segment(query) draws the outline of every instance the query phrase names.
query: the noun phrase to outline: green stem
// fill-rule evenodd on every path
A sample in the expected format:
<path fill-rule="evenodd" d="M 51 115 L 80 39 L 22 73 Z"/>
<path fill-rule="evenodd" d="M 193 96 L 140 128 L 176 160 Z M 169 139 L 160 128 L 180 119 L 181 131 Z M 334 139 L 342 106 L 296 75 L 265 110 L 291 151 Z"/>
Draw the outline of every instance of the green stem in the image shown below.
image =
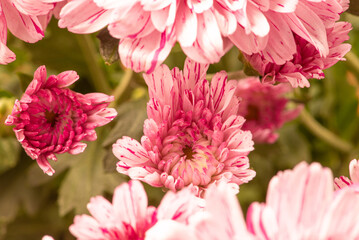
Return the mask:
<path fill-rule="evenodd" d="M 352 52 L 351 51 L 349 52 L 345 55 L 345 59 L 346 58 L 348 63 L 352 68 L 354 71 L 355 69 L 358 74 L 359 72 L 359 60 L 358 56 L 357 56 Z"/>
<path fill-rule="evenodd" d="M 315 135 L 337 149 L 341 151 L 347 153 L 354 149 L 353 148 L 352 144 L 342 139 L 329 130 L 324 127 L 311 116 L 309 112 L 304 109 L 303 109 L 300 115 L 300 118 L 303 124 Z"/>
<path fill-rule="evenodd" d="M 90 79 L 93 85 L 96 90 L 97 91 L 108 94 L 111 92 L 111 88 L 106 78 L 106 76 L 101 66 L 98 61 L 98 55 L 96 47 L 90 36 L 91 35 L 87 35 L 75 34 L 75 36 L 83 54 L 89 71 L 91 76 L 90 75 Z"/>
<path fill-rule="evenodd" d="M 120 82 L 116 88 L 114 90 L 112 94 L 115 98 L 115 101 L 111 103 L 109 107 L 114 107 L 117 102 L 118 102 L 120 98 L 127 88 L 131 80 L 133 75 L 133 71 L 130 69 L 125 69 L 124 72 L 124 74 Z"/>

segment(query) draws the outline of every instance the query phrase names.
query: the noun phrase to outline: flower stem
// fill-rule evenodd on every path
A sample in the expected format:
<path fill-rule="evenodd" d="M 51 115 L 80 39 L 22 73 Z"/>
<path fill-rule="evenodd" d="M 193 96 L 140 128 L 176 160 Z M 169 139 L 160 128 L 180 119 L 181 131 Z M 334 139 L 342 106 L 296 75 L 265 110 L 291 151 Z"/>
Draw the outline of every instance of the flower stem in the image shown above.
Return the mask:
<path fill-rule="evenodd" d="M 348 64 L 352 66 L 352 68 L 356 70 L 359 74 L 359 59 L 354 53 L 350 51 L 351 52 L 348 52 L 345 56 L 345 57 L 347 60 Z"/>
<path fill-rule="evenodd" d="M 303 109 L 300 115 L 300 118 L 303 124 L 315 135 L 326 142 L 330 145 L 341 151 L 347 153 L 354 149 L 353 148 L 352 144 L 342 139 L 329 130 L 324 127 L 311 116 L 309 112 L 304 109 Z"/>
<path fill-rule="evenodd" d="M 114 107 L 117 102 L 118 102 L 120 98 L 127 88 L 131 80 L 133 75 L 133 71 L 129 68 L 124 70 L 124 74 L 121 80 L 118 85 L 114 90 L 112 94 L 115 98 L 115 101 L 111 103 L 109 107 Z"/>
<path fill-rule="evenodd" d="M 111 92 L 111 88 L 106 78 L 106 76 L 103 70 L 98 61 L 98 54 L 96 50 L 96 47 L 90 36 L 91 35 L 86 35 L 76 34 L 75 36 L 83 54 L 89 71 L 91 76 L 90 77 L 91 81 L 93 85 L 96 90 L 97 91 L 108 94 Z"/>

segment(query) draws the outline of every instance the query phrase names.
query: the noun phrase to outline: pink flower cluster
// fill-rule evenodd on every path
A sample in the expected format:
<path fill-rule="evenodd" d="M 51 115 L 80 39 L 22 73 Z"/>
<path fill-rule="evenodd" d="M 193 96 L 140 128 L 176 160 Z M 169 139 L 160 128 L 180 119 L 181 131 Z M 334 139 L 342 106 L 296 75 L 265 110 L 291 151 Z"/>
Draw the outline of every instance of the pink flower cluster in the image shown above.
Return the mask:
<path fill-rule="evenodd" d="M 221 239 L 225 240 L 242 239 L 346 239 L 359 239 L 359 196 L 353 188 L 347 187 L 334 193 L 332 173 L 329 169 L 321 167 L 318 163 L 309 164 L 302 162 L 293 169 L 278 173 L 270 182 L 268 189 L 266 203 L 254 203 L 249 207 L 246 224 L 239 205 L 232 189 L 225 184 L 213 185 L 206 191 L 204 199 L 199 199 L 194 196 L 189 187 L 177 193 L 168 192 L 157 209 L 153 207 L 148 207 L 146 195 L 140 183 L 135 181 L 123 184 L 116 188 L 112 204 L 100 196 L 91 199 L 88 208 L 92 216 L 84 215 L 74 217 L 74 224 L 70 226 L 71 233 L 79 239 L 105 239 L 112 240 L 117 239 L 178 240 L 208 240 Z"/>
<path fill-rule="evenodd" d="M 256 143 L 272 143 L 276 141 L 279 135 L 274 131 L 281 128 L 284 123 L 297 117 L 302 107 L 297 107 L 291 110 L 287 110 L 286 108 L 288 101 L 284 94 L 289 92 L 293 89 L 287 84 L 274 85 L 260 82 L 259 78 L 253 77 L 239 80 L 237 87 L 236 94 L 241 100 L 238 110 L 238 114 L 244 117 L 246 120 L 242 128 L 251 131 L 253 139 Z"/>
<path fill-rule="evenodd" d="M 6 64 L 15 60 L 15 54 L 6 46 L 7 38 L 7 32 L 8 30 L 15 36 L 23 41 L 33 43 L 38 41 L 44 37 L 44 32 L 51 17 L 51 12 L 57 3 L 63 0 L 25 0 L 27 1 L 19 0 L 0 0 L 0 64 Z"/>
<path fill-rule="evenodd" d="M 127 1 L 105 0 L 72 0 L 61 10 L 59 25 L 75 33 L 91 33 L 107 26 L 109 31 L 112 36 L 121 40 L 119 46 L 119 54 L 124 65 L 136 71 L 146 71 L 150 73 L 165 60 L 175 43 L 178 42 L 186 55 L 197 62 L 206 63 L 218 62 L 234 43 L 246 55 L 258 54 L 263 60 L 277 65 L 281 65 L 296 58 L 298 38 L 305 40 L 313 49 L 317 50 L 320 57 L 326 57 L 332 54 L 337 50 L 330 51 L 332 40 L 328 33 L 348 4 L 348 0 L 264 0 L 260 1 L 254 0 L 206 0 L 202 1 L 194 0 L 137 0 Z"/>
<path fill-rule="evenodd" d="M 252 134 L 248 131 L 243 131 L 241 128 L 245 120 L 237 114 L 239 99 L 235 94 L 237 82 L 233 80 L 228 82 L 226 72 L 219 72 L 212 78 L 210 86 L 205 78 L 208 65 L 200 64 L 187 59 L 182 72 L 176 67 L 172 71 L 165 65 L 158 67 L 152 74 L 144 75 L 145 80 L 149 88 L 150 101 L 147 106 L 148 119 L 144 122 L 144 135 L 141 139 L 141 143 L 127 137 L 118 140 L 113 146 L 113 152 L 118 159 L 117 170 L 121 173 L 127 174 L 133 179 L 139 179 L 153 186 L 167 188 L 175 191 L 192 184 L 199 194 L 209 185 L 223 181 L 229 183 L 235 188 L 239 185 L 247 182 L 255 176 L 255 172 L 249 168 L 248 154 L 253 148 Z"/>
<path fill-rule="evenodd" d="M 107 107 L 114 97 L 99 93 L 90 93 L 85 95 L 72 91 L 66 87 L 77 81 L 79 77 L 75 71 L 68 71 L 55 75 L 51 75 L 48 79 L 45 66 L 41 66 L 35 71 L 34 78 L 27 88 L 21 99 L 16 101 L 11 115 L 7 117 L 5 124 L 10 125 L 15 125 L 14 131 L 18 140 L 22 145 L 28 155 L 33 159 L 35 159 L 42 170 L 50 176 L 55 172 L 49 163 L 47 159 L 57 160 L 55 154 L 59 154 L 67 152 L 71 154 L 77 154 L 83 152 L 87 145 L 80 141 L 94 141 L 97 137 L 95 130 L 96 127 L 102 126 L 113 120 L 117 113 L 114 109 Z"/>

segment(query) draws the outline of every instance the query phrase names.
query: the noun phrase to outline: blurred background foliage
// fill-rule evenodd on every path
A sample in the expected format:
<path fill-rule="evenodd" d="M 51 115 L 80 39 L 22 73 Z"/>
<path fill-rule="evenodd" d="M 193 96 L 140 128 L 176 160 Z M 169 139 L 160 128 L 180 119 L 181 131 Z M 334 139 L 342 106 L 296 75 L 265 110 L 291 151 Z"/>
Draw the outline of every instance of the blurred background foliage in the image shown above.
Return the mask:
<path fill-rule="evenodd" d="M 115 166 L 117 159 L 112 155 L 111 146 L 117 139 L 127 135 L 140 140 L 144 120 L 146 116 L 147 89 L 141 75 L 125 69 L 117 61 L 117 42 L 109 39 L 105 30 L 98 35 L 75 35 L 57 27 L 57 21 L 53 18 L 43 40 L 35 44 L 27 44 L 9 35 L 8 47 L 16 53 L 17 60 L 6 66 L 0 66 L 0 239 L 12 240 L 23 239 L 39 239 L 46 234 L 53 235 L 57 240 L 74 239 L 67 230 L 75 214 L 87 213 L 86 206 L 91 196 L 102 194 L 110 199 L 115 187 L 129 178 L 116 173 Z M 312 80 L 310 89 L 296 89 L 290 97 L 292 104 L 304 103 L 307 115 L 303 114 L 280 129 L 280 137 L 276 143 L 271 145 L 255 145 L 255 149 L 250 155 L 251 166 L 257 173 L 256 179 L 247 184 L 242 185 L 238 196 L 244 212 L 252 201 L 264 201 L 268 182 L 278 171 L 291 168 L 301 161 L 316 161 L 331 168 L 335 176 L 348 175 L 348 162 L 359 155 L 359 123 L 358 119 L 359 75 L 359 17 L 344 13 L 343 18 L 353 24 L 353 29 L 350 34 L 350 42 L 353 47 L 345 62 L 341 62 L 326 71 L 326 78 L 322 80 Z M 83 93 L 99 91 L 115 95 L 117 101 L 111 105 L 117 108 L 118 116 L 112 123 L 97 130 L 99 137 L 97 141 L 89 143 L 85 152 L 79 155 L 68 155 L 58 156 L 60 161 L 51 163 L 56 171 L 53 177 L 46 176 L 32 159 L 26 155 L 16 139 L 11 128 L 4 125 L 4 121 L 12 109 L 15 99 L 21 97 L 35 70 L 39 65 L 46 65 L 49 74 L 57 74 L 66 70 L 76 70 L 81 78 L 74 84 L 73 90 Z M 234 48 L 223 57 L 221 62 L 210 66 L 208 73 L 225 70 L 234 76 L 243 68 L 238 58 L 238 51 Z M 177 44 L 165 63 L 171 68 L 176 66 L 182 69 L 185 57 Z M 157 205 L 164 194 L 162 190 L 146 186 L 150 205 Z M 100 41 L 103 59 L 100 55 Z"/>

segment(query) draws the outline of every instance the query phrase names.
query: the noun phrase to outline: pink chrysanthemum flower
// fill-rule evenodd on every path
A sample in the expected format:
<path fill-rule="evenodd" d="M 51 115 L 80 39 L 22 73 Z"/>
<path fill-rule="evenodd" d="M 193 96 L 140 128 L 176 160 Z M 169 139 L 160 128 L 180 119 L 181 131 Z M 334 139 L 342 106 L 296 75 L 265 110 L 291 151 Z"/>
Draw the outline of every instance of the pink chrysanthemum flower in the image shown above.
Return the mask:
<path fill-rule="evenodd" d="M 332 172 L 329 169 L 321 167 L 317 162 L 309 165 L 303 161 L 292 170 L 287 170 L 278 174 L 270 181 L 267 194 L 266 203 L 253 203 L 250 207 L 247 213 L 247 222 L 248 230 L 255 235 L 257 239 L 318 239 L 322 240 L 327 239 L 359 239 L 359 196 L 353 188 L 346 188 L 334 193 Z"/>
<path fill-rule="evenodd" d="M 71 31 L 77 33 L 88 33 L 97 31 L 106 26 L 112 36 L 121 40 L 119 46 L 119 55 L 124 65 L 137 71 L 146 71 L 150 73 L 165 60 L 175 43 L 178 42 L 186 55 L 197 62 L 206 63 L 218 62 L 227 50 L 234 44 L 243 52 L 247 54 L 260 53 L 265 59 L 281 64 L 292 59 L 296 51 L 296 46 L 293 34 L 296 34 L 305 39 L 324 56 L 328 55 L 329 51 L 326 33 L 326 27 L 332 24 L 339 19 L 339 15 L 344 9 L 337 0 L 257 0 L 207 0 L 203 1 L 193 0 L 163 0 L 159 1 L 147 0 L 118 1 L 114 0 L 72 0 L 61 11 L 59 27 L 66 27 Z"/>
<path fill-rule="evenodd" d="M 334 179 L 335 187 L 336 190 L 341 189 L 354 184 L 359 184 L 359 164 L 358 160 L 354 159 L 350 162 L 349 169 L 350 175 L 350 179 L 347 177 L 343 176 Z"/>
<path fill-rule="evenodd" d="M 163 221 L 168 222 L 175 222 L 187 224 L 189 217 L 201 209 L 202 201 L 194 196 L 190 189 L 185 189 L 177 193 L 169 192 L 165 195 L 157 209 L 148 205 L 146 194 L 140 182 L 136 181 L 131 181 L 128 183 L 124 183 L 115 189 L 112 204 L 107 200 L 101 196 L 93 197 L 87 207 L 92 216 L 84 215 L 79 215 L 75 217 L 74 222 L 69 229 L 72 234 L 78 239 L 95 240 L 101 239 L 112 240 L 119 239 L 123 240 L 146 239 L 146 232 L 155 224 Z M 163 231 L 171 231 L 174 229 L 163 229 Z"/>
<path fill-rule="evenodd" d="M 149 88 L 150 101 L 147 106 L 148 119 L 144 122 L 144 134 L 140 143 L 128 137 L 120 138 L 113 146 L 113 152 L 120 161 L 117 165 L 117 170 L 121 173 L 127 174 L 133 179 L 139 179 L 153 186 L 167 188 L 175 191 L 189 185 L 194 185 L 200 193 L 210 184 L 223 181 L 230 183 L 233 187 L 249 181 L 255 176 L 255 172 L 249 168 L 248 154 L 253 148 L 253 143 L 251 133 L 241 129 L 245 119 L 237 114 L 239 98 L 235 96 L 236 86 L 236 81 L 227 81 L 227 76 L 225 72 L 219 72 L 213 78 L 210 85 L 205 78 L 208 65 L 203 65 L 186 59 L 183 73 L 176 68 L 171 71 L 166 65 L 162 65 L 149 75 L 143 75 Z"/>
<path fill-rule="evenodd" d="M 13 0 L 0 0 L 0 64 L 7 64 L 15 60 L 15 54 L 6 46 L 7 38 L 7 32 L 8 30 L 15 36 L 23 41 L 33 43 L 38 41 L 44 37 L 44 32 L 48 22 L 49 22 L 51 16 L 51 12 L 54 7 L 56 2 L 63 1 L 61 0 L 29 0 L 25 1 Z"/>
<path fill-rule="evenodd" d="M 243 125 L 243 130 L 250 130 L 253 136 L 253 140 L 257 143 L 272 143 L 276 141 L 278 137 L 278 134 L 274 132 L 281 127 L 284 123 L 297 117 L 301 109 L 300 107 L 290 110 L 285 109 L 289 100 L 282 95 L 289 92 L 293 89 L 289 85 L 285 84 L 274 85 L 260 82 L 259 78 L 252 77 L 239 80 L 237 86 L 236 95 L 241 98 L 238 110 L 238 114 L 244 117 L 246 121 Z"/>
<path fill-rule="evenodd" d="M 204 201 L 204 208 L 200 211 L 193 213 L 186 224 L 184 223 L 172 221 L 159 221 L 150 229 L 146 233 L 146 240 L 189 240 L 237 240 L 241 239 L 246 240 L 255 239 L 253 235 L 248 232 L 241 208 L 239 204 L 236 196 L 232 189 L 228 185 L 221 183 L 218 185 L 213 185 L 206 190 Z"/>
<path fill-rule="evenodd" d="M 330 170 L 322 167 L 317 163 L 309 165 L 303 161 L 292 170 L 288 170 L 277 174 L 270 182 L 268 190 L 266 203 L 253 203 L 247 213 L 247 227 L 245 224 L 240 207 L 235 196 L 226 185 L 212 186 L 205 192 L 205 206 L 202 211 L 192 214 L 187 224 L 172 222 L 157 222 L 146 234 L 146 240 L 184 240 L 188 239 L 199 240 L 213 240 L 217 239 L 230 240 L 244 239 L 273 240 L 284 239 L 288 240 L 301 239 L 315 240 L 336 239 L 359 239 L 359 196 L 353 188 L 347 188 L 334 193 L 332 175 Z"/>
<path fill-rule="evenodd" d="M 71 154 L 77 154 L 84 151 L 86 144 L 81 142 L 82 140 L 89 141 L 94 141 L 97 137 L 95 128 L 106 124 L 112 120 L 117 114 L 114 108 L 106 108 L 113 99 L 113 96 L 109 96 L 101 93 L 91 93 L 83 95 L 79 93 L 72 91 L 66 87 L 77 81 L 79 77 L 75 71 L 66 71 L 56 76 L 52 74 L 48 79 L 45 66 L 41 66 L 36 70 L 33 80 L 27 88 L 20 101 L 16 99 L 12 114 L 6 118 L 5 124 L 10 125 L 15 125 L 14 131 L 18 140 L 22 145 L 28 155 L 33 159 L 35 159 L 42 170 L 49 175 L 53 175 L 54 171 L 47 159 L 57 160 L 55 154 L 59 154 L 67 152 Z"/>
<path fill-rule="evenodd" d="M 351 29 L 351 24 L 346 22 L 337 22 L 331 27 L 326 29 L 327 39 L 328 39 L 329 53 L 324 56 L 309 42 L 305 39 L 297 35 L 294 36 L 296 44 L 296 52 L 293 57 L 293 58 L 280 64 L 269 60 L 260 54 L 244 55 L 246 59 L 259 74 L 263 76 L 263 82 L 268 82 L 272 83 L 277 82 L 289 82 L 294 88 L 299 87 L 309 87 L 310 85 L 308 79 L 314 78 L 323 80 L 324 76 L 323 70 L 330 67 L 339 61 L 345 60 L 343 57 L 351 48 L 350 44 L 343 44 L 343 42 L 349 39 L 348 33 Z"/>

